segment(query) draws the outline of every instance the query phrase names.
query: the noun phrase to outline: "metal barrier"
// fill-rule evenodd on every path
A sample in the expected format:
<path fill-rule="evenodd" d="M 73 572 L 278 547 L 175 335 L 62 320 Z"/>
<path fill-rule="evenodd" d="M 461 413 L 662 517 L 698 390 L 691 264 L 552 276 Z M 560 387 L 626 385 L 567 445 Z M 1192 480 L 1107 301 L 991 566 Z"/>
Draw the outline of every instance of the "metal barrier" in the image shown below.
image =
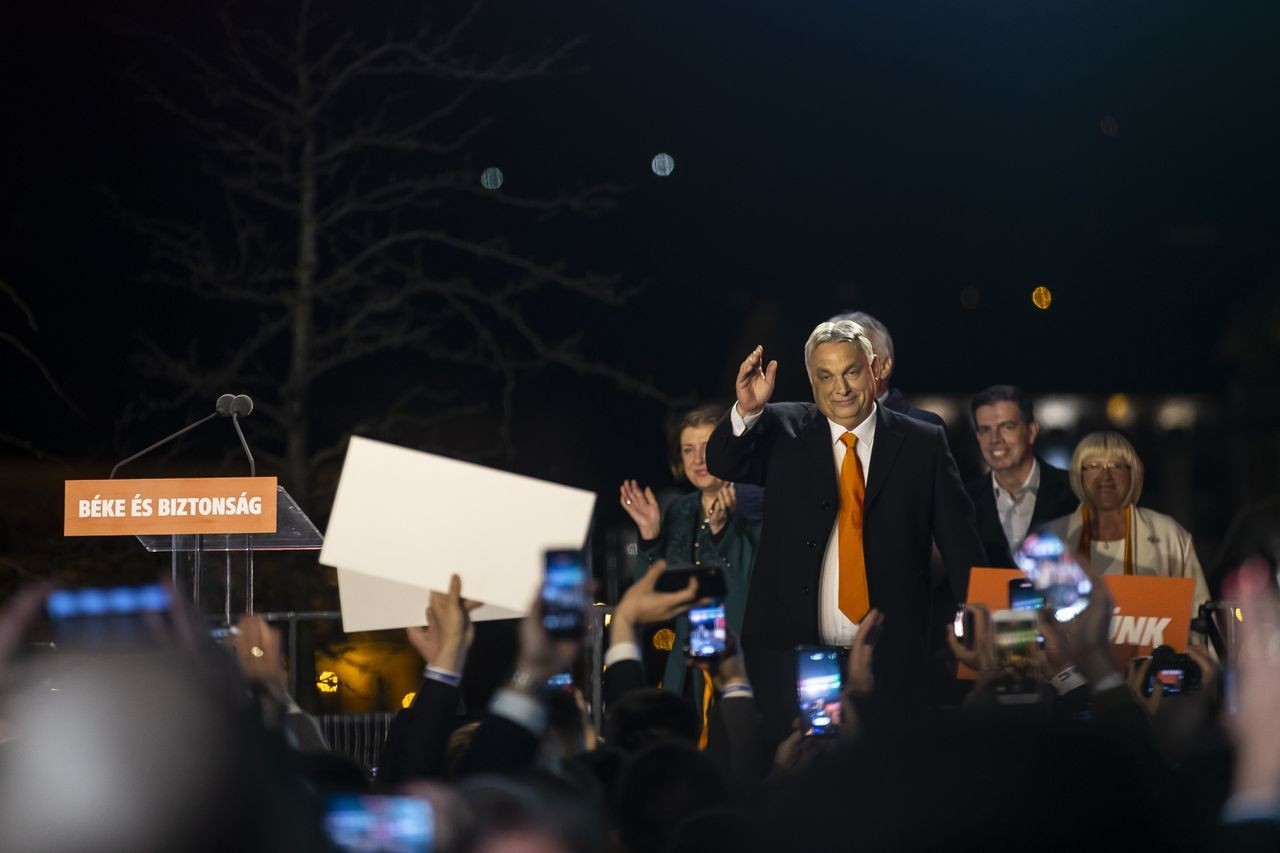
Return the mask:
<path fill-rule="evenodd" d="M 607 626 L 613 606 L 596 603 L 591 609 L 588 639 L 582 650 L 582 670 L 587 676 L 585 684 L 577 685 L 583 690 L 595 728 L 600 731 L 603 721 L 602 677 Z M 282 611 L 261 614 L 268 622 L 283 625 L 286 635 L 288 682 L 291 695 L 298 696 L 301 685 L 298 655 L 298 625 L 303 622 L 341 621 L 340 611 Z M 327 726 L 324 730 L 332 748 L 348 755 L 368 767 L 375 763 L 390 720 L 395 712 L 382 712 L 373 714 L 333 714 L 320 716 L 319 720 L 331 719 L 340 730 L 341 720 L 385 716 L 388 722 L 383 724 L 370 760 L 366 761 L 357 754 L 338 748 Z"/>
<path fill-rule="evenodd" d="M 355 714 L 324 714 L 316 717 L 330 749 L 348 757 L 362 766 L 367 772 L 376 766 L 391 722 L 395 715 L 392 711 Z"/>

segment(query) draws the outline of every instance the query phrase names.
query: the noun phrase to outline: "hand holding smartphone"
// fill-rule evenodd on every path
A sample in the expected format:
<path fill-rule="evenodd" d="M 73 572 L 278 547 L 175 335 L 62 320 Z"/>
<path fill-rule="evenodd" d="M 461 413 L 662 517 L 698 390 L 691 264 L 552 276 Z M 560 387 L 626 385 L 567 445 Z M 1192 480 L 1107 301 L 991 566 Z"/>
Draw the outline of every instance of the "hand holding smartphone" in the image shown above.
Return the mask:
<path fill-rule="evenodd" d="M 687 655 L 695 661 L 708 661 L 717 660 L 724 655 L 726 644 L 726 628 L 725 611 L 723 599 L 715 599 L 709 605 L 692 607 L 688 612 L 689 636 L 685 649 Z"/>
<path fill-rule="evenodd" d="M 556 549 L 546 551 L 544 555 L 544 578 L 540 598 L 540 615 L 543 627 L 550 636 L 561 638 L 580 638 L 585 632 L 585 614 L 588 604 L 588 581 L 584 556 L 582 550 Z"/>
<path fill-rule="evenodd" d="M 841 721 L 841 705 L 842 675 L 838 649 L 828 646 L 803 645 L 796 648 L 797 684 L 797 697 L 805 736 L 833 736 L 838 734 Z"/>

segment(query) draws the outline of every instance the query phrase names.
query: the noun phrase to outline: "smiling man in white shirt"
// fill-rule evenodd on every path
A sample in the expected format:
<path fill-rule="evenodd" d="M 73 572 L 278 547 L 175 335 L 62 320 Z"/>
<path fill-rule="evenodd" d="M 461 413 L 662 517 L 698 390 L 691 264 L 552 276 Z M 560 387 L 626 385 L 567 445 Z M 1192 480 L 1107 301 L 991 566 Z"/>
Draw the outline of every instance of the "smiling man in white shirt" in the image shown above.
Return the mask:
<path fill-rule="evenodd" d="M 1012 557 L 1027 534 L 1043 523 L 1073 511 L 1079 504 L 1071 490 L 1067 473 L 1049 465 L 1035 455 L 1034 445 L 1039 433 L 1030 397 L 1013 385 L 996 385 L 985 389 L 973 398 L 970 408 L 978 444 L 990 472 L 965 483 L 977 514 L 978 529 L 991 566 L 1015 568 Z"/>

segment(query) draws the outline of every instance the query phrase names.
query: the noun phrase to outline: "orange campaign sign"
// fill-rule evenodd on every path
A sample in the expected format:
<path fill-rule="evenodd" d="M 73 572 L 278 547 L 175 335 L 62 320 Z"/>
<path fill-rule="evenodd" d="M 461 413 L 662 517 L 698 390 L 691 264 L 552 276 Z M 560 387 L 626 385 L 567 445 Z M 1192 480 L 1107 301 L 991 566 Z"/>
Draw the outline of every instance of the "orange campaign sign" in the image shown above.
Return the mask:
<path fill-rule="evenodd" d="M 1114 600 L 1109 633 L 1112 653 L 1117 665 L 1123 669 L 1133 657 L 1151 654 L 1153 647 L 1167 645 L 1180 652 L 1185 651 L 1189 636 L 1194 586 L 1192 579 L 1143 576 L 1103 575 L 1102 579 Z M 1016 569 L 973 568 L 970 575 L 968 602 L 984 604 L 991 612 L 1009 608 L 1008 581 L 1027 576 Z M 962 664 L 957 677 L 971 679 L 975 674 Z"/>
<path fill-rule="evenodd" d="M 103 536 L 260 533 L 276 532 L 277 527 L 277 477 L 229 477 L 108 480 L 69 480 L 65 483 L 64 506 L 64 536 Z"/>

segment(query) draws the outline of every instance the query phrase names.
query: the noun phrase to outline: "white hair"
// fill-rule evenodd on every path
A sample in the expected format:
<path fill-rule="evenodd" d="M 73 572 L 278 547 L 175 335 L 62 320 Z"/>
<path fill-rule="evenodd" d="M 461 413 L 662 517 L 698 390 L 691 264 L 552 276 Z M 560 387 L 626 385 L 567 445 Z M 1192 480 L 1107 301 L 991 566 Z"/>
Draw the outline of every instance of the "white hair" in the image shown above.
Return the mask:
<path fill-rule="evenodd" d="M 851 321 L 863 326 L 873 340 L 873 344 L 878 354 L 886 358 L 894 358 L 894 347 L 893 340 L 886 326 L 873 316 L 861 311 L 855 311 L 832 316 L 831 323 L 843 320 Z"/>
<path fill-rule="evenodd" d="M 859 345 L 864 351 L 869 362 L 875 358 L 874 346 L 865 328 L 861 325 L 850 320 L 837 320 L 820 323 L 811 333 L 804 347 L 804 358 L 807 372 L 811 377 L 813 373 L 813 353 L 819 344 L 834 342 L 849 342 Z"/>

